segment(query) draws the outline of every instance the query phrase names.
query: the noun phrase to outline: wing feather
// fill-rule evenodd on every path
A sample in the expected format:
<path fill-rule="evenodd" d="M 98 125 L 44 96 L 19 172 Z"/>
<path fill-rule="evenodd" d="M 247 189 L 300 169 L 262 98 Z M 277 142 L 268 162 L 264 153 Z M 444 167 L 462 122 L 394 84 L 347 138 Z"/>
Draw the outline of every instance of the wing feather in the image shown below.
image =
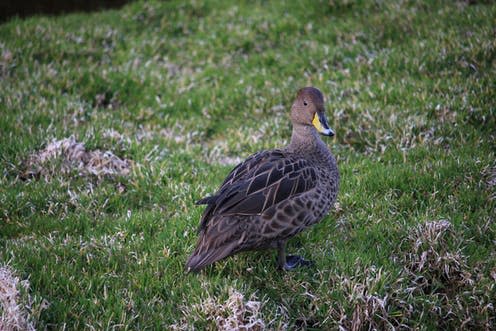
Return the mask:
<path fill-rule="evenodd" d="M 208 204 L 201 219 L 200 231 L 205 228 L 212 217 L 219 215 L 225 216 L 230 215 L 254 215 L 261 214 L 266 210 L 284 200 L 312 189 L 316 184 L 316 173 L 304 158 L 294 158 L 290 155 L 286 155 L 280 150 L 273 150 L 256 153 L 234 168 L 224 181 L 215 195 L 202 199 L 198 203 Z"/>

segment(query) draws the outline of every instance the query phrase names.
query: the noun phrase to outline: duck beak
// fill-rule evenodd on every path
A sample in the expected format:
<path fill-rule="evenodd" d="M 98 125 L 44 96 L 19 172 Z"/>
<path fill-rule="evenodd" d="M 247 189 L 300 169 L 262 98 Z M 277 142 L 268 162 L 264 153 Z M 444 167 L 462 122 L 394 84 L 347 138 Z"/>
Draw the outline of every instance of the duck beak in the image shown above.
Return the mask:
<path fill-rule="evenodd" d="M 323 112 L 319 111 L 315 113 L 312 123 L 319 133 L 326 136 L 330 136 L 331 137 L 335 135 L 334 131 L 330 128 L 329 127 L 327 120 Z"/>

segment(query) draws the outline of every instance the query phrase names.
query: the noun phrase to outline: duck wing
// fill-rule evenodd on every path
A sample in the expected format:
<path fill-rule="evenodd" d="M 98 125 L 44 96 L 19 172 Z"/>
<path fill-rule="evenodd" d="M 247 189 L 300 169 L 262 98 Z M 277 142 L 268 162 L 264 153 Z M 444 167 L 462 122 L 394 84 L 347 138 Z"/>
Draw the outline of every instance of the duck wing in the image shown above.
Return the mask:
<path fill-rule="evenodd" d="M 215 216 L 244 215 L 260 215 L 266 210 L 282 201 L 293 197 L 314 188 L 317 183 L 317 176 L 315 171 L 308 161 L 300 157 L 284 153 L 281 149 L 256 153 L 234 168 L 224 181 L 215 195 L 199 200 L 197 204 L 207 204 L 201 220 L 199 231 L 204 230 L 210 219 Z"/>

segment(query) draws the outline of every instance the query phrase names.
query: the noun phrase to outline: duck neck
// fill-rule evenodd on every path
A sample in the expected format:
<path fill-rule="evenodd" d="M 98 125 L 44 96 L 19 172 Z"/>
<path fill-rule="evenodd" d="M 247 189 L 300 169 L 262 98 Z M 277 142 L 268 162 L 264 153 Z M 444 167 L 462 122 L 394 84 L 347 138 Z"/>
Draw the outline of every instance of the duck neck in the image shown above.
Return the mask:
<path fill-rule="evenodd" d="M 313 126 L 298 124 L 294 124 L 292 134 L 291 141 L 289 145 L 289 149 L 294 150 L 300 150 L 305 151 L 319 149 L 326 147 L 319 136 L 316 130 Z"/>

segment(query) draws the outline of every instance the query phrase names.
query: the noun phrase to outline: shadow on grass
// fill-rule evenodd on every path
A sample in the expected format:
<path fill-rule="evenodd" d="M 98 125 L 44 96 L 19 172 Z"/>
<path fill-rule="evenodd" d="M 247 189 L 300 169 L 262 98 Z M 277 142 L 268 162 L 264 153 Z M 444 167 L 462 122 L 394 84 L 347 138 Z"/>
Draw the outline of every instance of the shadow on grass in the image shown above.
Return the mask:
<path fill-rule="evenodd" d="M 130 1 L 128 0 L 108 0 L 104 1 L 92 0 L 81 1 L 77 0 L 27 0 L 23 1 L 5 0 L 0 3 L 0 23 L 4 22 L 13 17 L 17 16 L 23 18 L 38 14 L 52 15 L 56 15 L 73 12 L 87 12 L 96 11 L 104 9 L 119 8 Z"/>

